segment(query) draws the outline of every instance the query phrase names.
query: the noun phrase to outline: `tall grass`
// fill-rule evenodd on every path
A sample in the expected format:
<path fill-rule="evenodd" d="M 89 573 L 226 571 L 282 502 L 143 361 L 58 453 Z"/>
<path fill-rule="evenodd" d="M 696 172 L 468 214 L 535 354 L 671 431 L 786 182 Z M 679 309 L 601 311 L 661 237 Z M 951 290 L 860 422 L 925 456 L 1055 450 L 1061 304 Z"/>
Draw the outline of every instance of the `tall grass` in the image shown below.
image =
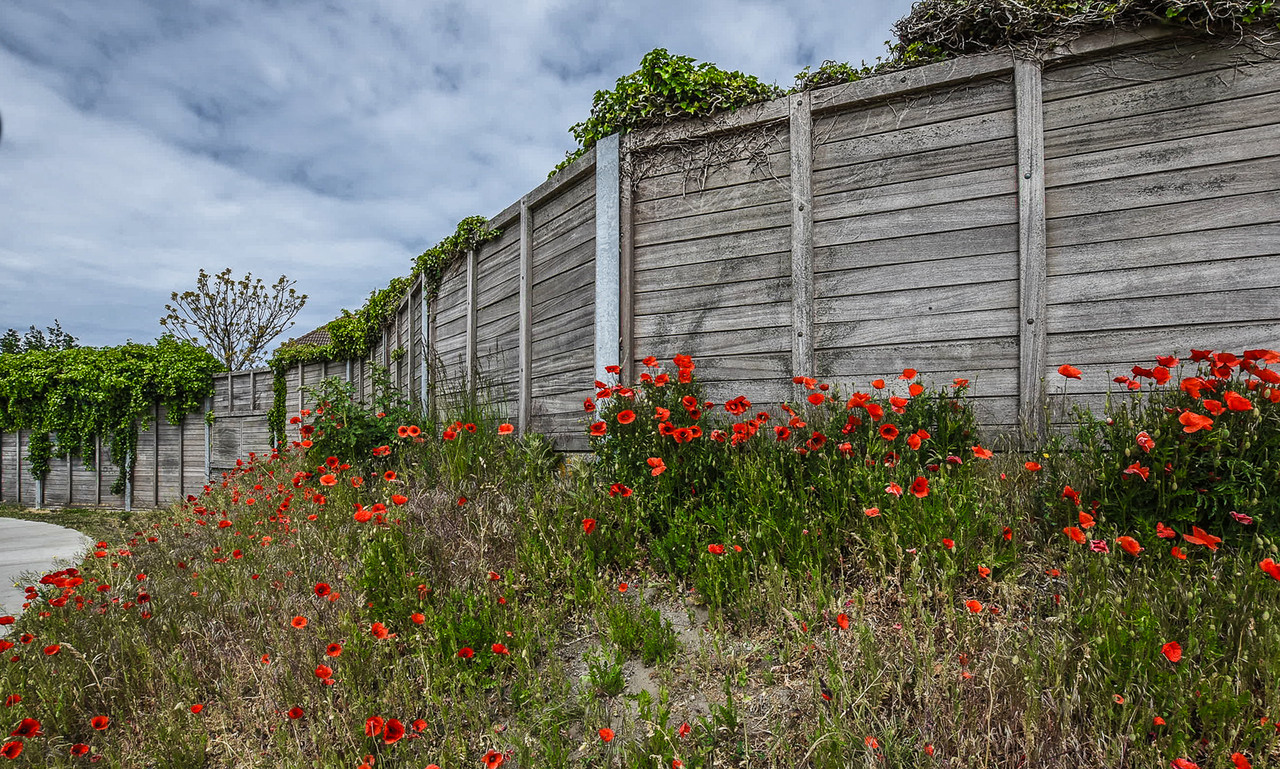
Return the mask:
<path fill-rule="evenodd" d="M 650 359 L 640 383 L 601 388 L 586 419 L 594 461 L 562 464 L 538 435 L 516 436 L 477 398 L 442 404 L 434 419 L 393 398 L 365 406 L 340 382 L 321 385 L 316 412 L 298 415 L 299 442 L 279 455 L 254 458 L 167 512 L 134 515 L 132 537 L 100 544 L 77 568 L 40 579 L 5 645 L 0 681 L 13 766 L 393 766 L 857 766 L 1112 767 L 1277 765 L 1280 667 L 1280 568 L 1273 568 L 1280 412 L 1274 353 L 1200 355 L 1201 371 L 1141 387 L 1104 415 L 1079 414 L 1074 434 L 1036 457 L 989 453 L 979 439 L 962 380 L 929 391 L 910 370 L 852 392 L 798 377 L 795 403 L 779 408 L 706 402 L 687 357 L 668 370 Z"/>

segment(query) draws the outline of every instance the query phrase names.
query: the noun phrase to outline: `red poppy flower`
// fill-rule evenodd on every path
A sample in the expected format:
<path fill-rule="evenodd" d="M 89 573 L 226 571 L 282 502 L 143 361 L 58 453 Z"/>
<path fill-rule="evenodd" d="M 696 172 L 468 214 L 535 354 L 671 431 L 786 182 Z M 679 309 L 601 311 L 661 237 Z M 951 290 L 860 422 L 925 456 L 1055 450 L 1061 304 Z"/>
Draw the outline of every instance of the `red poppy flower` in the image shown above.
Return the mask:
<path fill-rule="evenodd" d="M 876 517 L 880 516 L 881 512 L 878 507 L 872 507 L 868 508 L 864 508 L 864 514 L 868 517 Z"/>
<path fill-rule="evenodd" d="M 918 498 L 923 498 L 929 495 L 929 487 L 928 480 L 922 476 L 917 476 L 911 486 L 911 492 Z"/>
<path fill-rule="evenodd" d="M 1161 650 L 1163 655 L 1171 662 L 1177 663 L 1182 659 L 1182 647 L 1175 641 L 1171 641 L 1164 644 Z"/>
<path fill-rule="evenodd" d="M 667 468 L 664 462 L 661 458 L 652 457 L 647 459 L 647 463 L 651 468 L 651 476 L 657 476 L 664 472 Z"/>
<path fill-rule="evenodd" d="M 725 547 L 721 544 L 712 544 L 707 546 L 708 552 L 715 555 L 722 555 L 725 551 Z"/>
<path fill-rule="evenodd" d="M 1066 364 L 1064 364 L 1058 368 L 1058 373 L 1065 378 L 1081 379 L 1081 370 L 1073 366 Z"/>
<path fill-rule="evenodd" d="M 1236 752 L 1231 755 L 1231 759 L 1235 768 L 1236 769 L 1252 769 L 1252 766 L 1249 760 L 1243 754 Z"/>
<path fill-rule="evenodd" d="M 890 482 L 885 489 L 886 493 L 892 494 L 896 497 L 901 497 L 903 490 L 900 485 L 895 482 Z"/>
<path fill-rule="evenodd" d="M 594 412 L 596 408 L 594 400 L 590 399 L 586 399 L 584 402 L 584 411 L 588 413 Z"/>
<path fill-rule="evenodd" d="M 976 600 L 971 599 L 966 602 L 966 606 L 971 613 L 980 613 L 984 608 L 982 603 Z"/>
<path fill-rule="evenodd" d="M 327 679 L 331 677 L 334 670 L 327 665 L 319 664 L 314 671 L 317 678 L 323 679 Z"/>
<path fill-rule="evenodd" d="M 1141 477 L 1144 481 L 1148 479 L 1149 475 L 1149 468 L 1143 467 L 1137 462 L 1136 462 L 1126 468 L 1123 472 L 1126 475 L 1136 475 Z"/>
<path fill-rule="evenodd" d="M 11 741 L 4 744 L 0 749 L 0 754 L 6 758 L 12 760 L 17 758 L 21 753 L 23 749 L 23 743 L 20 741 Z"/>
<path fill-rule="evenodd" d="M 1096 522 L 1091 514 L 1082 511 L 1078 513 L 1078 517 L 1081 528 L 1086 530 L 1096 525 Z"/>
<path fill-rule="evenodd" d="M 1190 411 L 1184 411 L 1179 417 L 1179 422 L 1184 426 L 1183 431 L 1186 433 L 1193 433 L 1202 429 L 1210 429 L 1214 421 L 1209 417 L 1197 414 Z"/>
<path fill-rule="evenodd" d="M 1171 765 L 1172 769 L 1200 769 L 1199 765 L 1185 758 L 1176 758 L 1172 760 Z"/>
<path fill-rule="evenodd" d="M 947 538 L 943 538 L 942 541 L 943 546 L 948 550 L 953 550 L 955 546 L 954 540 Z"/>
<path fill-rule="evenodd" d="M 427 728 L 428 724 L 423 718 L 418 718 L 413 721 L 411 725 L 415 732 L 421 732 Z"/>
<path fill-rule="evenodd" d="M 889 441 L 895 440 L 899 435 L 899 430 L 896 425 L 889 423 L 884 423 L 879 429 L 879 434 L 884 440 Z"/>
<path fill-rule="evenodd" d="M 70 755 L 75 756 L 82 756 L 88 754 L 91 748 L 87 744 L 81 743 L 76 743 L 71 746 L 69 750 Z"/>
<path fill-rule="evenodd" d="M 1136 443 L 1148 453 L 1155 447 L 1155 443 L 1152 437 L 1145 431 L 1140 431 L 1135 438 Z"/>
<path fill-rule="evenodd" d="M 390 635 L 390 631 L 380 622 L 374 622 L 371 626 L 370 631 L 372 636 L 379 640 L 385 639 Z"/>
<path fill-rule="evenodd" d="M 1165 720 L 1159 716 L 1155 716 L 1153 719 L 1153 724 L 1157 726 L 1162 726 L 1166 724 Z"/>
<path fill-rule="evenodd" d="M 10 736 L 29 738 L 43 736 L 41 729 L 41 722 L 35 718 L 23 718 L 16 729 L 10 733 Z"/>
<path fill-rule="evenodd" d="M 52 644 L 44 647 L 43 652 L 46 656 L 52 656 L 57 654 L 60 650 L 61 646 L 58 644 Z"/>
<path fill-rule="evenodd" d="M 592 518 L 587 518 L 582 520 L 582 528 L 585 534 L 590 534 L 595 531 L 597 523 L 596 519 Z"/>
<path fill-rule="evenodd" d="M 291 625 L 295 628 L 305 628 L 308 623 L 308 619 L 303 616 L 295 616 L 291 621 Z"/>
<path fill-rule="evenodd" d="M 327 596 L 331 591 L 331 587 L 326 583 L 321 582 L 316 584 L 313 589 L 315 595 L 322 597 Z"/>
<path fill-rule="evenodd" d="M 391 499 L 394 505 L 404 505 L 408 500 L 407 496 L 402 495 L 397 493 L 392 495 Z"/>
<path fill-rule="evenodd" d="M 505 760 L 505 754 L 491 749 L 484 755 L 482 759 L 487 769 L 497 769 Z"/>
<path fill-rule="evenodd" d="M 367 719 L 364 730 L 365 735 L 371 737 L 379 736 L 383 732 L 385 725 L 385 720 L 380 716 L 374 716 Z"/>
<path fill-rule="evenodd" d="M 22 701 L 22 696 L 18 694 L 10 694 L 5 698 L 4 705 L 6 707 L 11 707 L 17 704 Z"/>
<path fill-rule="evenodd" d="M 1197 526 L 1192 525 L 1192 534 L 1183 534 L 1183 539 L 1191 543 L 1203 545 L 1214 551 L 1218 550 L 1218 545 L 1222 540 L 1218 537 L 1209 534 Z"/>
<path fill-rule="evenodd" d="M 1254 522 L 1253 518 L 1247 515 L 1239 513 L 1233 510 L 1228 512 L 1235 521 L 1243 525 L 1250 525 Z"/>
<path fill-rule="evenodd" d="M 404 726 L 399 720 L 392 718 L 387 721 L 385 727 L 383 734 L 383 740 L 385 744 L 393 744 L 404 736 L 406 730 Z"/>
<path fill-rule="evenodd" d="M 841 613 L 837 615 L 836 621 L 840 629 L 844 630 L 848 630 L 850 625 L 849 616 L 845 613 Z"/>
<path fill-rule="evenodd" d="M 993 452 L 980 446 L 972 446 L 973 453 L 976 458 L 985 459 L 990 459 L 994 456 Z"/>
<path fill-rule="evenodd" d="M 1042 466 L 1038 463 L 1034 461 L 1028 461 L 1023 464 L 1029 472 L 1037 472 L 1041 470 Z"/>
<path fill-rule="evenodd" d="M 1090 540 L 1090 548 L 1093 552 L 1106 553 L 1110 552 L 1108 544 L 1105 540 Z"/>
<path fill-rule="evenodd" d="M 1080 544 L 1084 544 L 1087 539 L 1086 535 L 1077 527 L 1071 526 L 1073 527 L 1065 527 L 1063 530 L 1071 539 Z"/>
<path fill-rule="evenodd" d="M 0 626 L 10 625 L 15 622 L 15 618 L 11 615 L 6 615 L 4 616 L 0 616 Z"/>
<path fill-rule="evenodd" d="M 321 476 L 319 480 L 322 485 L 329 486 L 335 486 L 337 482 L 336 476 L 332 474 L 326 474 Z"/>
<path fill-rule="evenodd" d="M 629 424 L 635 421 L 636 416 L 633 410 L 627 409 L 618 413 L 616 418 L 619 424 Z"/>
<path fill-rule="evenodd" d="M 1175 546 L 1171 548 L 1171 555 L 1181 560 L 1186 560 L 1187 556 L 1179 547 Z"/>
<path fill-rule="evenodd" d="M 474 650 L 469 647 L 463 647 L 457 652 L 457 656 L 464 659 L 470 659 L 474 657 Z"/>
<path fill-rule="evenodd" d="M 302 717 L 306 712 L 300 707 L 294 706 L 287 713 L 288 717 L 292 720 L 296 720 Z"/>
<path fill-rule="evenodd" d="M 979 576 L 984 579 L 989 577 L 992 571 L 987 567 L 979 565 L 978 570 Z"/>
<path fill-rule="evenodd" d="M 110 724 L 110 717 L 103 715 L 94 716 L 90 721 L 92 728 L 99 731 L 107 729 Z"/>
<path fill-rule="evenodd" d="M 343 646 L 339 643 L 331 643 L 326 648 L 326 655 L 330 657 L 336 657 L 340 656 L 343 650 Z"/>
<path fill-rule="evenodd" d="M 1177 538 L 1177 532 L 1166 526 L 1161 522 L 1157 522 L 1156 533 L 1157 537 L 1167 539 Z"/>
<path fill-rule="evenodd" d="M 1116 541 L 1124 551 L 1133 556 L 1137 556 L 1143 549 L 1140 545 L 1137 540 L 1129 536 L 1119 536 Z"/>
<path fill-rule="evenodd" d="M 601 728 L 598 732 L 601 739 L 606 743 L 611 742 L 615 735 L 613 729 L 607 728 Z"/>
<path fill-rule="evenodd" d="M 513 433 L 515 429 L 513 424 L 508 423 L 503 423 L 498 426 L 497 431 L 499 435 L 508 435 Z"/>

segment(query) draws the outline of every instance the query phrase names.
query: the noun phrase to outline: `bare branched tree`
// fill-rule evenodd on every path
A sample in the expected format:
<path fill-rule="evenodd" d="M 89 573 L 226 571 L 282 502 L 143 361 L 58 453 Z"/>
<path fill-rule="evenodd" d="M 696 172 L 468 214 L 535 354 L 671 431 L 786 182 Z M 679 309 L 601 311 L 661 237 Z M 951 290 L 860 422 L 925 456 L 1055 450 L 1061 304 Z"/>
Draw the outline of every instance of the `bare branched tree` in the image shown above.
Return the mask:
<path fill-rule="evenodd" d="M 172 304 L 165 304 L 168 315 L 160 319 L 161 325 L 176 336 L 203 346 L 222 361 L 229 370 L 238 370 L 258 364 L 267 345 L 293 324 L 293 319 L 303 307 L 308 296 L 295 292 L 295 282 L 282 275 L 270 288 L 250 273 L 239 280 L 233 279 L 231 267 L 215 275 L 200 270 L 195 290 L 171 294 Z"/>

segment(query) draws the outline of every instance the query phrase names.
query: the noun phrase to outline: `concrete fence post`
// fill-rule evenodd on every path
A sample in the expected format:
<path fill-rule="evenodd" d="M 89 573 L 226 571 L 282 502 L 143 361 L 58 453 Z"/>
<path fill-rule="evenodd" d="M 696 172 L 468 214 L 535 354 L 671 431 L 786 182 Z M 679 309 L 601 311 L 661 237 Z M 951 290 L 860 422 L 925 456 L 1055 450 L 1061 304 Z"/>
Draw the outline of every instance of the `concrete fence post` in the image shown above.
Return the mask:
<path fill-rule="evenodd" d="M 598 141 L 595 147 L 595 226 L 595 326 L 594 335 L 595 357 L 595 378 L 600 381 L 612 381 L 613 375 L 606 372 L 605 368 L 621 365 L 621 316 L 620 312 L 622 267 L 620 257 L 620 136 L 615 133 Z"/>

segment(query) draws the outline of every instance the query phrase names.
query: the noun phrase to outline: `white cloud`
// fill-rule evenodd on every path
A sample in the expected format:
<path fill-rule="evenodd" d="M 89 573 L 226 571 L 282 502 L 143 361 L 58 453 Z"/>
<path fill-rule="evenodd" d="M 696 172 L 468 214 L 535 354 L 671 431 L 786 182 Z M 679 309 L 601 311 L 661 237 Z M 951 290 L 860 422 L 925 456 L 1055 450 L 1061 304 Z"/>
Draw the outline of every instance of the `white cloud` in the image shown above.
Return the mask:
<path fill-rule="evenodd" d="M 847 2 L 630 2 L 595 0 L 424 3 L 390 0 L 324 8 L 309 2 L 96 3 L 11 0 L 0 7 L 0 110 L 5 124 L 0 156 L 0 328 L 50 324 L 55 317 L 88 344 L 153 339 L 169 292 L 192 286 L 197 269 L 249 271 L 269 281 L 284 272 L 312 297 L 292 334 L 325 322 L 408 268 L 413 255 L 445 236 L 464 215 L 494 215 L 540 181 L 574 144 L 567 128 L 587 116 L 593 93 L 635 69 L 643 53 L 658 46 L 788 86 L 796 70 L 828 58 L 857 61 L 880 54 L 891 23 L 909 10 L 909 0 Z"/>

